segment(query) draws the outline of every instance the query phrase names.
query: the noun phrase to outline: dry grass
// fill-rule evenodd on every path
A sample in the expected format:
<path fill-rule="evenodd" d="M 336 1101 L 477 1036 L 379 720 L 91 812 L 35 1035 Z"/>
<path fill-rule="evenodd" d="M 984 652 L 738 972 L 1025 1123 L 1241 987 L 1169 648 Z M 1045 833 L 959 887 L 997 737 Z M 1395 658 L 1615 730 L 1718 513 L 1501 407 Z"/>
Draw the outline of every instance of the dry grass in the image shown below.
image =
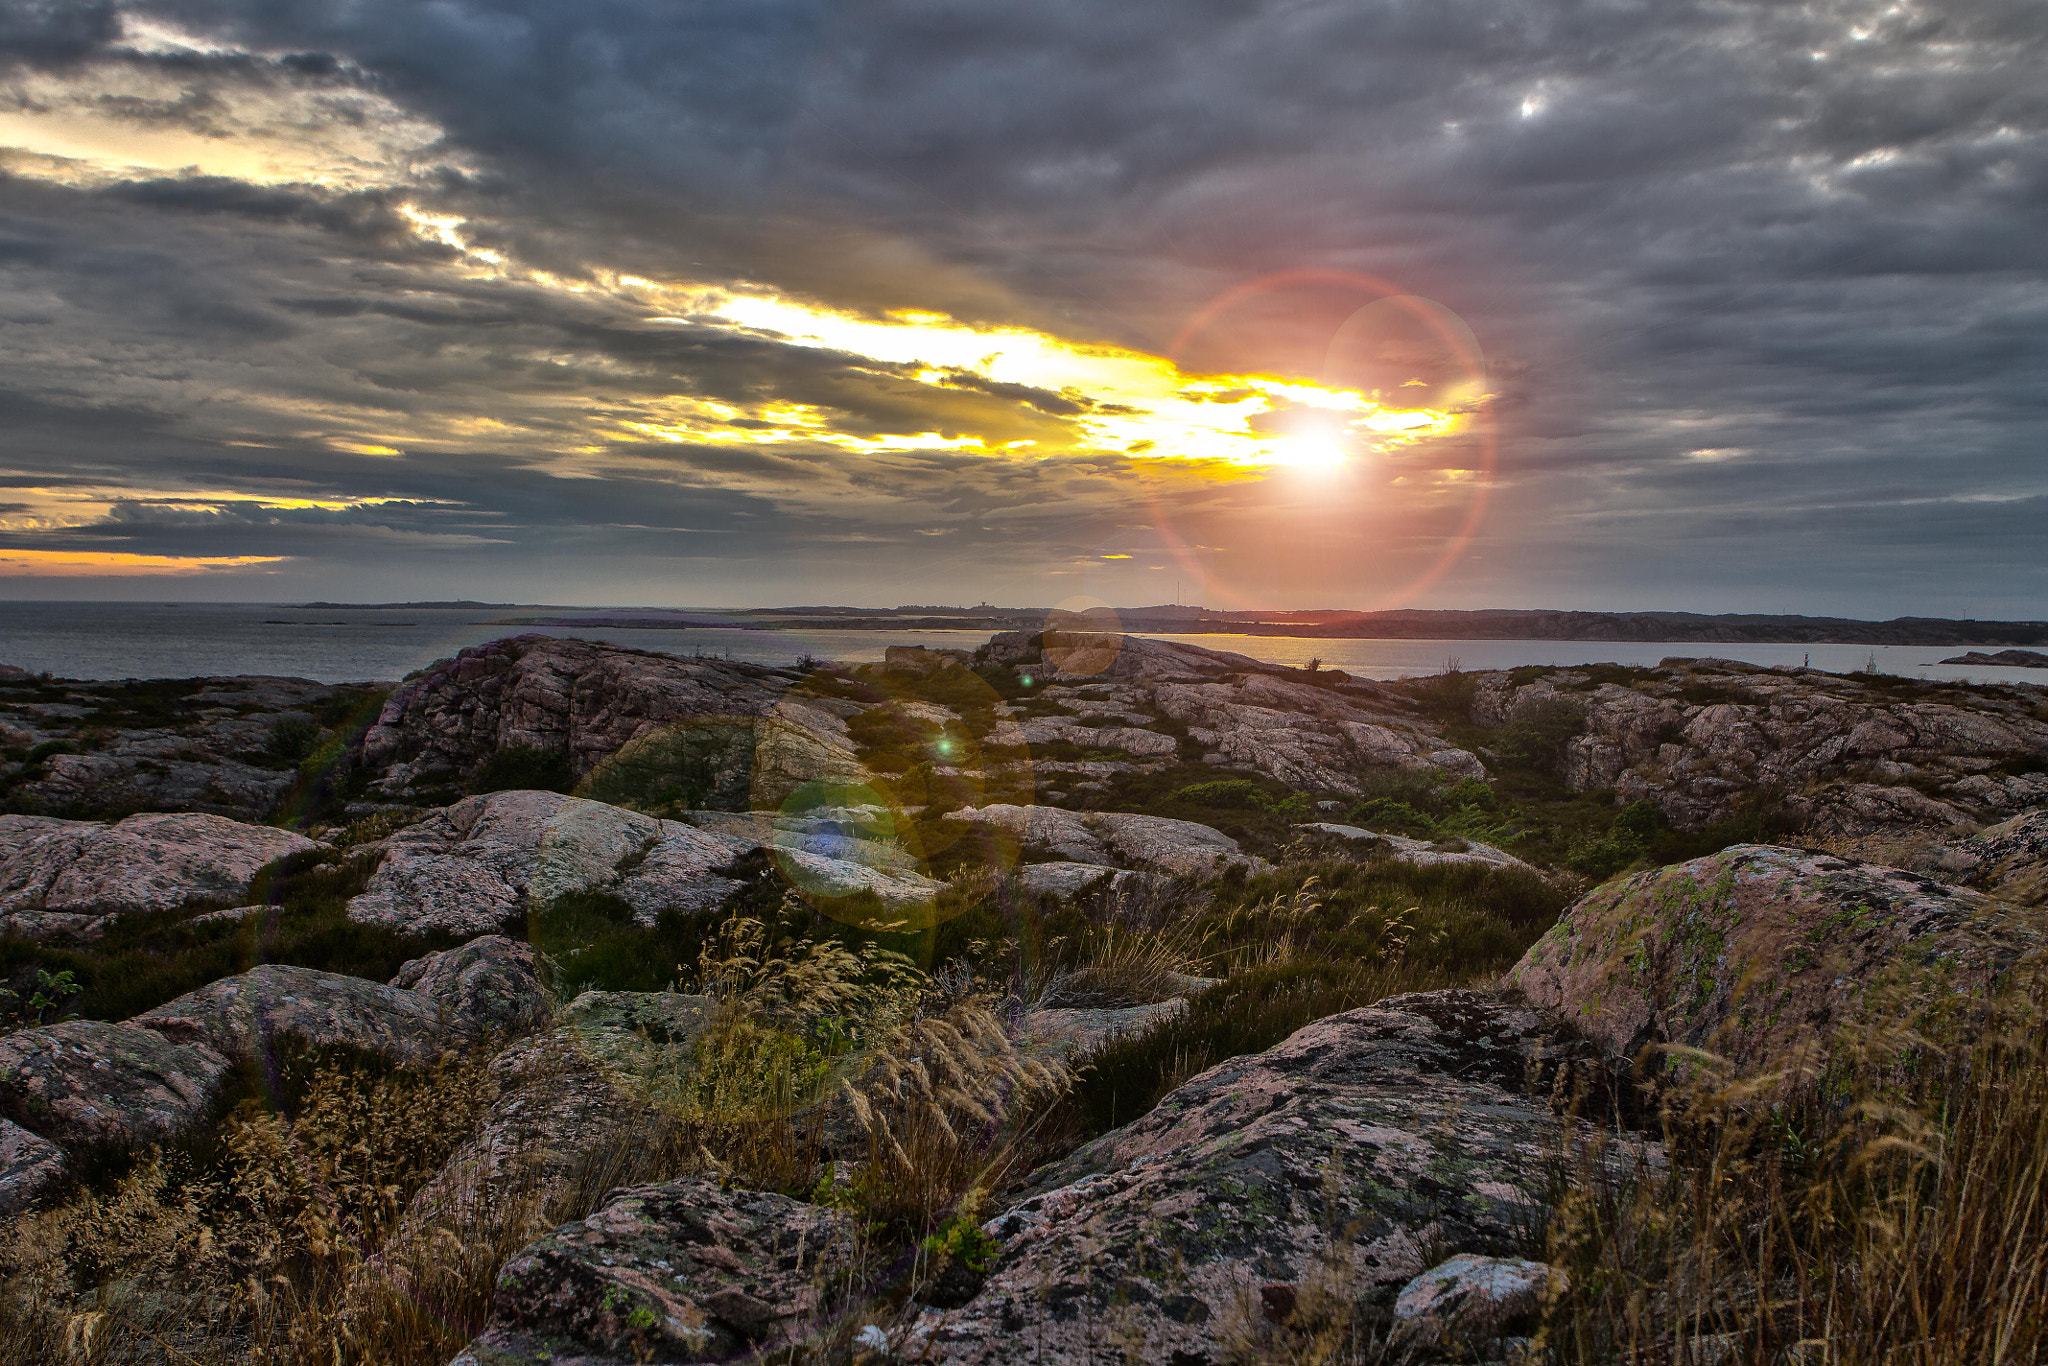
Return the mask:
<path fill-rule="evenodd" d="M 0 1327 L 13 1361 L 83 1366 L 130 1361 L 305 1363 L 443 1361 L 481 1321 L 480 1295 L 488 1295 L 489 1275 L 475 1279 L 477 1227 L 442 1231 L 433 1249 L 388 1246 L 408 1200 L 467 1134 L 490 1097 L 491 1084 L 481 1059 L 454 1059 L 428 1074 L 376 1073 L 345 1063 L 318 1067 L 289 1115 L 248 1102 L 222 1127 L 210 1151 L 151 1154 L 106 1189 L 84 1188 L 63 1206 L 15 1220 L 0 1247 Z M 424 1304 L 447 1306 L 432 1322 L 407 1322 L 394 1311 L 403 1301 L 417 1320 Z M 516 1236 L 494 1215 L 499 1242 L 528 1236 L 531 1218 L 518 1219 Z"/>
<path fill-rule="evenodd" d="M 2003 1027 L 1947 1049 L 1893 1038 L 1874 1039 L 1809 1083 L 1788 1087 L 1786 1076 L 1736 1078 L 1708 1064 L 1667 1106 L 1670 1171 L 1623 1182 L 1587 1176 L 1566 1191 L 1551 1236 L 1551 1256 L 1572 1271 L 1574 1285 L 1546 1332 L 1561 1362 L 1625 1361 L 1674 1366 L 1765 1366 L 2016 1366 L 2048 1360 L 2048 1036 L 2041 1029 L 2042 992 L 2022 996 Z"/>

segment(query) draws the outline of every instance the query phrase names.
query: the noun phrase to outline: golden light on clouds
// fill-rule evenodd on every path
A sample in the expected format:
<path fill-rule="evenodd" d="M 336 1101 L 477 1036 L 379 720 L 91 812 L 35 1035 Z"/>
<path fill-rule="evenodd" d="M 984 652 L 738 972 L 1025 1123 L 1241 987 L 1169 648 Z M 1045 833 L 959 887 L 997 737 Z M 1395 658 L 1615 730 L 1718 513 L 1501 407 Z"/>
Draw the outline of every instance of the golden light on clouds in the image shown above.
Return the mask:
<path fill-rule="evenodd" d="M 581 294 L 601 293 L 637 311 L 645 325 L 716 329 L 747 337 L 844 354 L 859 361 L 896 368 L 936 403 L 961 390 L 1013 395 L 1013 402 L 1054 416 L 1060 442 L 912 428 L 866 435 L 843 431 L 824 408 L 784 400 L 749 406 L 674 394 L 653 405 L 658 411 L 614 421 L 611 440 L 758 445 L 811 442 L 859 452 L 952 450 L 1027 457 L 1067 454 L 1106 454 L 1256 468 L 1323 466 L 1458 431 L 1484 395 L 1456 410 L 1394 407 L 1365 392 L 1268 374 L 1208 375 L 1185 372 L 1169 358 L 1121 347 L 1077 341 L 1022 326 L 975 326 L 941 313 L 903 308 L 878 315 L 835 309 L 756 286 L 722 286 L 595 270 L 587 283 L 524 267 L 502 252 L 473 245 L 465 219 L 407 204 L 399 210 L 419 237 L 461 254 L 453 268 L 471 277 Z"/>
<path fill-rule="evenodd" d="M 96 552 L 9 548 L 0 548 L 0 574 L 21 577 L 139 576 L 179 576 L 283 562 L 284 556 L 261 556 L 186 557 L 118 552 Z"/>

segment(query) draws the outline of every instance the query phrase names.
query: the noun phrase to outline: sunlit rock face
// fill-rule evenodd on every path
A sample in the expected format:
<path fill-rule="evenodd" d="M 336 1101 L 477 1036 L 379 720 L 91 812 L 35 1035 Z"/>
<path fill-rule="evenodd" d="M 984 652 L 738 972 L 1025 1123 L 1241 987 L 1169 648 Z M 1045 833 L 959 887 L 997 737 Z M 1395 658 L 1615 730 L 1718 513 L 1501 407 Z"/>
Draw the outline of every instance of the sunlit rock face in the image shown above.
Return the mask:
<path fill-rule="evenodd" d="M 1563 739 L 1554 769 L 1574 791 L 1614 791 L 1619 801 L 1651 800 L 1681 829 L 1733 818 L 1763 798 L 1817 834 L 1855 835 L 1887 827 L 1976 823 L 2048 802 L 2048 715 L 2031 689 L 1925 684 L 1877 675 L 1833 675 L 1712 660 L 1671 660 L 1653 669 L 1594 668 L 1556 670 L 1531 679 L 1526 671 L 1473 675 L 1469 720 L 1504 735 L 1535 718 L 1564 715 L 1574 733 Z"/>
<path fill-rule="evenodd" d="M 1121 635 L 1010 632 L 995 636 L 978 656 L 983 662 L 1033 672 L 1045 702 L 1061 710 L 1019 722 L 1019 739 L 1037 745 L 1066 742 L 1091 751 L 1121 751 L 1129 768 L 1185 759 L 1265 774 L 1300 790 L 1358 795 L 1371 772 L 1393 769 L 1483 778 L 1486 769 L 1476 756 L 1451 744 L 1396 691 L 1334 671 L 1310 673 L 1202 647 Z"/>
<path fill-rule="evenodd" d="M 870 891 L 887 906 L 925 905 L 942 885 L 918 873 L 907 858 L 889 859 L 886 845 L 838 834 L 826 814 L 799 821 L 745 813 L 696 813 L 692 822 L 661 819 L 613 805 L 546 791 L 517 790 L 479 795 L 439 810 L 389 837 L 377 872 L 347 907 L 350 919 L 407 933 L 490 934 L 513 924 L 530 911 L 574 894 L 602 894 L 624 902 L 638 922 L 651 925 L 664 911 L 696 912 L 719 908 L 743 887 L 733 865 L 750 852 L 768 849 L 800 874 L 803 887 L 821 896 L 847 897 Z"/>
<path fill-rule="evenodd" d="M 1941 1037 L 1980 1021 L 2017 970 L 2048 961 L 2048 918 L 2032 909 L 1905 871 L 1796 849 L 1749 845 L 1609 883 L 1586 896 L 1529 950 L 1507 979 L 1534 1004 L 1560 1013 L 1625 1058 L 1662 1043 L 1702 1049 L 1748 1067 L 1821 1062 L 1844 1037 L 1862 1043 L 1879 1026 Z"/>
<path fill-rule="evenodd" d="M 195 900 L 242 898 L 259 870 L 276 859 L 325 847 L 310 839 L 284 830 L 199 813 L 152 813 L 132 816 L 113 824 L 22 815 L 0 816 L 0 928 L 32 938 L 94 937 L 111 915 L 172 910 Z"/>
<path fill-rule="evenodd" d="M 1016 1361 L 1025 1342 L 1036 1360 L 1219 1363 L 1232 1359 L 1229 1346 L 1255 1336 L 1274 1305 L 1328 1281 L 1335 1266 L 1347 1293 L 1387 1309 L 1403 1286 L 1452 1252 L 1513 1255 L 1547 1214 L 1548 1171 L 1568 1130 L 1527 1088 L 1530 1078 L 1595 1063 L 1589 1046 L 1560 1038 L 1535 1011 L 1478 992 L 1450 991 L 1400 996 L 1310 1024 L 1265 1053 L 1228 1060 L 1179 1087 L 1145 1117 L 1097 1140 L 1033 1178 L 1034 1194 L 986 1225 L 1001 1245 L 991 1276 L 964 1305 L 926 1310 L 900 1344 L 902 1359 L 989 1366 Z M 1610 1153 L 1613 1161 L 1657 1160 L 1653 1149 L 1619 1144 Z"/>

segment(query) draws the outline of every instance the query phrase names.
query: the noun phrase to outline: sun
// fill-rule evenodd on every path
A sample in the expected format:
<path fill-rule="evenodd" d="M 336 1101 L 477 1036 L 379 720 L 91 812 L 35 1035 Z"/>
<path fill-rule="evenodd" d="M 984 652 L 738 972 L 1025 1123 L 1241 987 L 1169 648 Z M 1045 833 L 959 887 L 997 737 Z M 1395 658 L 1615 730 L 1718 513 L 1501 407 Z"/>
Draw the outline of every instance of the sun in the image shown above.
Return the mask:
<path fill-rule="evenodd" d="M 1276 462 L 1291 468 L 1313 471 L 1332 471 L 1344 465 L 1351 456 L 1347 443 L 1335 433 L 1318 431 L 1291 434 L 1279 439 L 1273 453 Z"/>

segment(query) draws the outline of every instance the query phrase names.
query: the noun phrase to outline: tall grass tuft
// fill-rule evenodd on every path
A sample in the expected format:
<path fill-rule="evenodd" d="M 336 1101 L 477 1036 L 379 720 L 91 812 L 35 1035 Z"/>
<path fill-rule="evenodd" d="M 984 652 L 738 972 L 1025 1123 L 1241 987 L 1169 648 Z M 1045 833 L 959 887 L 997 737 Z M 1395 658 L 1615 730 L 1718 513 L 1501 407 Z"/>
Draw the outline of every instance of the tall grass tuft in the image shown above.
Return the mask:
<path fill-rule="evenodd" d="M 1739 1078 L 1701 1057 L 1694 1078 L 1666 1101 L 1670 1169 L 1619 1182 L 1588 1174 L 1566 1189 L 1550 1236 L 1551 1257 L 1572 1272 L 1572 1290 L 1558 1305 L 1545 1334 L 1561 1362 L 1629 1361 L 1692 1366 L 1793 1362 L 1845 1366 L 2016 1366 L 2048 1360 L 2048 1037 L 2038 1025 L 2048 994 L 2037 988 L 2021 997 L 2006 1026 L 1946 1048 L 1892 1034 L 1876 1036 L 1815 1079 L 1779 1074 Z"/>

